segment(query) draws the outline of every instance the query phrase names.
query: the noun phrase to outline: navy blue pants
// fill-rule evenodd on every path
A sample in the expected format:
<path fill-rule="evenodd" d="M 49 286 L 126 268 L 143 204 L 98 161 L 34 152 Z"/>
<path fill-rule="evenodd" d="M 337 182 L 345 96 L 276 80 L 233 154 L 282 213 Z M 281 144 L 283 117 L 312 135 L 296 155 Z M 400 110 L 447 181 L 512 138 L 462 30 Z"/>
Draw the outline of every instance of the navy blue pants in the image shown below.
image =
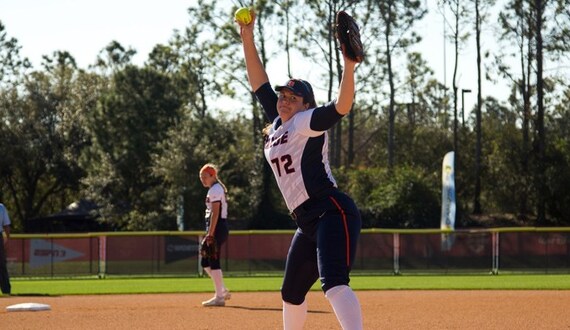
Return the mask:
<path fill-rule="evenodd" d="M 214 235 L 218 249 L 217 247 L 218 252 L 215 258 L 201 258 L 201 266 L 204 268 L 209 267 L 214 270 L 217 269 L 221 269 L 220 258 L 220 254 L 222 245 L 226 242 L 229 235 L 229 230 L 226 219 L 220 219 L 217 223 L 216 228 L 214 232 Z M 206 231 L 207 233 L 208 229 L 207 227 Z"/>
<path fill-rule="evenodd" d="M 325 292 L 332 287 L 349 284 L 349 274 L 353 264 L 358 240 L 361 228 L 361 219 L 359 211 L 351 198 L 339 191 L 335 191 L 329 195 L 316 201 L 303 204 L 304 208 L 299 213 L 296 220 L 298 228 L 293 238 L 287 257 L 285 272 L 281 292 L 283 301 L 296 305 L 302 304 L 307 293 L 315 282 L 320 278 L 322 290 Z"/>
<path fill-rule="evenodd" d="M 0 232 L 0 288 L 3 294 L 10 294 L 11 292 L 11 288 L 8 271 L 7 268 L 7 264 L 6 255 L 3 242 L 2 232 Z"/>

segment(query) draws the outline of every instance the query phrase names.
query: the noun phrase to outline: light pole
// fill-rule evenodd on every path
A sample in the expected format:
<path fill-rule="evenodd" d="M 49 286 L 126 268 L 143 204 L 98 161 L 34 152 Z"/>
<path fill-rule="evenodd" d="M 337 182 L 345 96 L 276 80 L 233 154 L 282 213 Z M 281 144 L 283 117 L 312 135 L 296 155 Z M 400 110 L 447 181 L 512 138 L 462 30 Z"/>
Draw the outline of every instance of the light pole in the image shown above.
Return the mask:
<path fill-rule="evenodd" d="M 471 89 L 462 89 L 462 109 L 461 113 L 462 119 L 462 126 L 465 127 L 464 110 L 464 94 L 467 93 L 471 93 Z"/>

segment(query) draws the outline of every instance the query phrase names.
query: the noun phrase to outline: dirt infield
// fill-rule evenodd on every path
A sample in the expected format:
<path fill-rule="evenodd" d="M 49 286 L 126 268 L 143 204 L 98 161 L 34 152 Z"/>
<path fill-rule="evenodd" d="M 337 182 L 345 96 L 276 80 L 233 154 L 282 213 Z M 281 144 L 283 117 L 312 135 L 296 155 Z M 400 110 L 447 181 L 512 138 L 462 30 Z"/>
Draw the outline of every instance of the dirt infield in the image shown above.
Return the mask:
<path fill-rule="evenodd" d="M 44 297 L 38 296 L 16 296 L 0 298 L 0 323 L 2 329 L 230 329 L 278 329 L 282 327 L 280 295 L 276 292 L 250 293 L 235 292 L 225 307 L 203 308 L 199 302 L 209 298 L 211 294 L 158 294 Z M 362 306 L 365 329 L 570 329 L 570 291 L 357 291 Z M 305 329 L 340 329 L 330 306 L 321 292 L 311 292 L 308 297 L 309 312 Z M 25 312 L 6 312 L 6 306 L 29 302 L 49 304 L 51 311 Z"/>

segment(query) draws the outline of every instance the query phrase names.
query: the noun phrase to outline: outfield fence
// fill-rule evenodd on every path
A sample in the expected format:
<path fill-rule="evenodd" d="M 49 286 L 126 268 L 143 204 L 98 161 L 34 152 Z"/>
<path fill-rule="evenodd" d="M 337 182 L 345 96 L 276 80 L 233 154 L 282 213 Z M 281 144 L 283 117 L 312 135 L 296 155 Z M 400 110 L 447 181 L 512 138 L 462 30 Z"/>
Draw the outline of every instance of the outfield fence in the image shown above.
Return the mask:
<path fill-rule="evenodd" d="M 367 229 L 363 230 L 359 241 L 353 273 L 372 274 L 441 274 L 517 272 L 522 273 L 570 273 L 570 228 L 495 228 L 446 232 L 439 230 L 401 230 Z M 14 234 L 8 243 L 7 254 L 9 271 L 12 277 L 149 276 L 201 276 L 199 246 L 203 232 L 114 232 L 110 233 L 65 234 Z M 232 231 L 222 251 L 222 265 L 226 275 L 250 276 L 282 273 L 293 231 Z"/>

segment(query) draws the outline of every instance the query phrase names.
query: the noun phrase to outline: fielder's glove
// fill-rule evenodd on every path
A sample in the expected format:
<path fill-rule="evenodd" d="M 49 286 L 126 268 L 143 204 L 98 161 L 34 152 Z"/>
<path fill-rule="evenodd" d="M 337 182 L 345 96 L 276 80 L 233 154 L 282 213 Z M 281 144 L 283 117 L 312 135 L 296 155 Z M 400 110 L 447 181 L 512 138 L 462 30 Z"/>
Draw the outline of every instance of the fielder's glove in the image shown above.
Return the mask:
<path fill-rule="evenodd" d="M 202 258 L 217 258 L 218 253 L 216 239 L 212 236 L 207 236 L 201 241 L 200 252 Z"/>
<path fill-rule="evenodd" d="M 359 28 L 354 19 L 350 15 L 343 11 L 339 11 L 336 16 L 336 28 L 335 34 L 341 47 L 344 56 L 355 62 L 359 63 L 364 60 L 364 51 L 360 36 Z"/>

